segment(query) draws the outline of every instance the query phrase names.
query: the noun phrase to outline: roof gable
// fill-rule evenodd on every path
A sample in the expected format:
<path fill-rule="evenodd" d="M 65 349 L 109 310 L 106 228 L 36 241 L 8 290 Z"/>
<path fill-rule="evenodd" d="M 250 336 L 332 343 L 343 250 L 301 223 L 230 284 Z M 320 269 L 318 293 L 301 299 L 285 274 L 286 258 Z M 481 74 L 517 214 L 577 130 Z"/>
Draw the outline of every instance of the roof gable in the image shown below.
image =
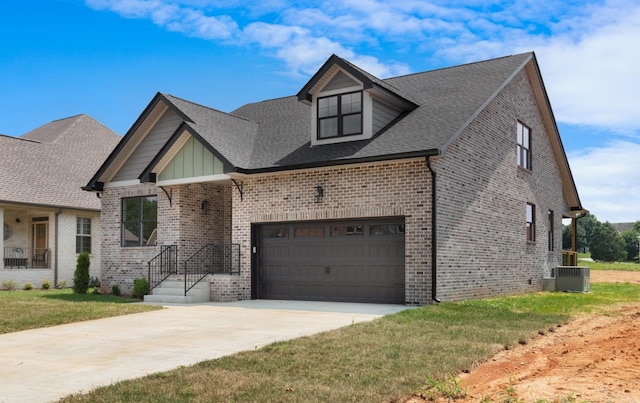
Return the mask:
<path fill-rule="evenodd" d="M 113 149 L 121 138 L 118 134 L 112 131 L 89 116 L 84 114 L 51 122 L 29 132 L 19 138 L 0 136 L 0 202 L 91 210 L 100 210 L 100 201 L 94 196 L 82 191 L 81 188 Z"/>

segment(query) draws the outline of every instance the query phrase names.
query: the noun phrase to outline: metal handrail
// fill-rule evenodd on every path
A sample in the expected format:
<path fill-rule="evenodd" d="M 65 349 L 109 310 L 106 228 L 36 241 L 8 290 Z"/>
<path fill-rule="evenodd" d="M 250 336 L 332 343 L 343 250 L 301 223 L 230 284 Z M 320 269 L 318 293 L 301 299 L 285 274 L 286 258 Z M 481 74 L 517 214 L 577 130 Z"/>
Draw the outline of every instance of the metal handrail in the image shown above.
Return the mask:
<path fill-rule="evenodd" d="M 5 269 L 33 269 L 31 268 L 40 269 L 46 269 L 50 268 L 50 252 L 49 248 L 14 247 L 4 247 L 4 260 L 2 263 Z"/>
<path fill-rule="evenodd" d="M 184 262 L 184 267 L 185 297 L 188 291 L 209 274 L 240 274 L 240 244 L 214 243 L 206 245 L 196 252 Z"/>
<path fill-rule="evenodd" d="M 162 246 L 160 253 L 148 262 L 148 270 L 149 292 L 172 274 L 177 274 L 178 260 L 177 255 L 178 251 L 177 245 L 170 245 L 166 246 Z"/>

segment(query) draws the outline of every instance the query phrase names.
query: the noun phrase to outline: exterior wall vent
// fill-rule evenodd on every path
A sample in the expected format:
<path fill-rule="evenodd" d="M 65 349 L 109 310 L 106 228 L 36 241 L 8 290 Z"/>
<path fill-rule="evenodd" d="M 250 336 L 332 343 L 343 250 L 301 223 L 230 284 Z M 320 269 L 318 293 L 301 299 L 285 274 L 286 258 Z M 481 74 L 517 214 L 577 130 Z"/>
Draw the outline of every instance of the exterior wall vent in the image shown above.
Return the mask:
<path fill-rule="evenodd" d="M 561 266 L 556 268 L 556 290 L 559 291 L 588 292 L 590 289 L 590 271 L 589 267 L 575 266 Z"/>

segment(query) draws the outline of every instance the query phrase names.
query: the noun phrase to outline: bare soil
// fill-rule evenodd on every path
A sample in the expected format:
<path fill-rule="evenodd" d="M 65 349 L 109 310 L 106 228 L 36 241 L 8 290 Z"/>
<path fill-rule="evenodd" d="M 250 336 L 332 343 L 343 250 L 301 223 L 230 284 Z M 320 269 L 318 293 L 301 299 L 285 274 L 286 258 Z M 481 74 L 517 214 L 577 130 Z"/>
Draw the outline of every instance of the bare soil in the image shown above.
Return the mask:
<path fill-rule="evenodd" d="M 466 388 L 466 398 L 454 401 L 458 403 L 481 402 L 563 402 L 567 401 L 588 402 L 640 403 L 640 304 L 625 305 L 608 315 L 592 315 L 581 317 L 565 325 L 551 329 L 528 343 L 499 353 L 487 362 L 481 364 L 470 372 L 459 376 L 460 385 Z M 640 283 L 640 272 L 610 271 L 591 271 L 591 282 L 625 282 Z M 406 402 L 417 403 L 426 401 L 418 396 L 413 396 Z M 448 402 L 446 398 L 438 402 Z"/>

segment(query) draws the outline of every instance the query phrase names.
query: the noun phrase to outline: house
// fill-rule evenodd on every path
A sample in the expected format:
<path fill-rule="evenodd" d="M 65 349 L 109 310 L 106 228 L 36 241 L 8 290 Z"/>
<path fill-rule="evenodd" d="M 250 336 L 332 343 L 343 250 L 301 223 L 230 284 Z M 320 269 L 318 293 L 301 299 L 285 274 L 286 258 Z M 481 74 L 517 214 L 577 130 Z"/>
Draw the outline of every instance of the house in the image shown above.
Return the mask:
<path fill-rule="evenodd" d="M 99 277 L 101 227 L 100 222 L 100 201 L 96 195 L 81 191 L 83 187 L 118 143 L 122 137 L 85 114 L 51 122 L 18 137 L 0 135 L 0 224 L 3 228 L 3 236 L 0 240 L 0 282 L 13 280 L 19 288 L 28 282 L 37 288 L 47 279 L 53 287 L 64 280 L 71 287 L 78 253 L 85 251 L 90 253 L 92 263 L 90 269 L 92 277 Z"/>
<path fill-rule="evenodd" d="M 227 114 L 162 92 L 156 95 L 84 189 L 101 194 L 103 235 L 102 281 L 105 286 L 115 284 L 130 292 L 134 278 L 147 277 L 154 293 L 177 272 L 187 297 L 193 284 L 205 285 L 205 300 L 228 301 L 256 298 L 392 303 L 419 305 L 442 300 L 450 301 L 541 290 L 543 281 L 562 260 L 562 218 L 584 214 L 534 54 L 528 53 L 382 80 L 333 54 L 297 95 L 245 105 Z"/>

